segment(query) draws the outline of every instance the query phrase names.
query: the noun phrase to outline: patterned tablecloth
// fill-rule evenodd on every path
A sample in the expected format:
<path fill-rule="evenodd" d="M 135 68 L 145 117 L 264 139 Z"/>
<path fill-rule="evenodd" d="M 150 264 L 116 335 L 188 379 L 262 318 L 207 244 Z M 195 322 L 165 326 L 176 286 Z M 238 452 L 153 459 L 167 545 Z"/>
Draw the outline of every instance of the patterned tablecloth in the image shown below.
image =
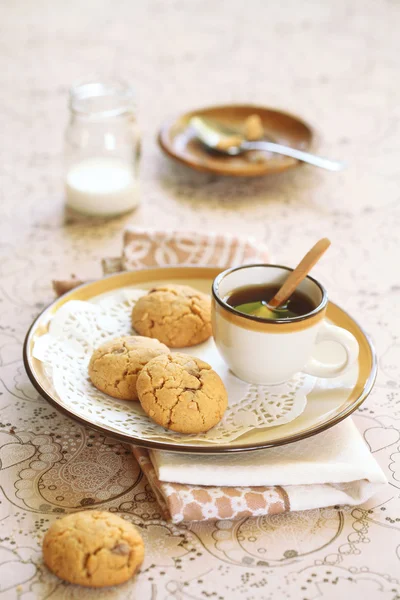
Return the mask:
<path fill-rule="evenodd" d="M 400 221 L 399 187 L 400 135 L 399 39 L 400 4 L 393 0 L 345 0 L 270 2 L 263 0 L 216 2 L 212 0 L 80 1 L 15 0 L 0 6 L 1 51 L 0 244 L 0 599 L 77 598 L 176 600 L 364 598 L 400 599 L 400 356 L 399 273 L 395 259 Z M 177 527 L 163 521 L 154 498 L 128 449 L 63 417 L 39 397 L 29 383 L 22 364 L 21 349 L 26 330 L 37 313 L 52 297 L 49 281 L 74 271 L 91 278 L 100 275 L 100 257 L 119 254 L 122 227 L 127 223 L 175 228 L 251 233 L 268 244 L 274 259 L 291 264 L 322 234 L 331 237 L 333 244 L 316 273 L 327 286 L 332 298 L 353 314 L 371 335 L 379 354 L 379 376 L 373 392 L 354 419 L 390 480 L 385 493 L 365 506 L 348 510 L 335 508 L 250 520 Z M 130 78 L 137 87 L 144 144 L 142 167 L 142 205 L 133 215 L 101 223 L 73 218 L 63 210 L 61 146 L 67 114 L 67 87 L 73 80 L 94 72 Z M 167 160 L 156 147 L 155 134 L 160 121 L 178 111 L 226 101 L 252 101 L 296 112 L 315 126 L 319 153 L 348 160 L 350 168 L 339 175 L 305 167 L 284 174 L 250 181 L 225 179 L 194 173 Z M 63 584 L 43 567 L 40 549 L 42 535 L 58 515 L 94 505 L 118 513 L 138 525 L 146 542 L 146 559 L 139 577 L 120 588 L 96 592 Z"/>

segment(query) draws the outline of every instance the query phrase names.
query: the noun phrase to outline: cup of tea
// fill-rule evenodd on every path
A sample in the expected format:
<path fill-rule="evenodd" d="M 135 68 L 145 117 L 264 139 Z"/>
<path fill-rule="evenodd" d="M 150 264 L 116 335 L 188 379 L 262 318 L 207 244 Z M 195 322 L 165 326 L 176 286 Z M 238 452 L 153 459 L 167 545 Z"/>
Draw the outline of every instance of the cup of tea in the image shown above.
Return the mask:
<path fill-rule="evenodd" d="M 266 264 L 255 264 L 228 269 L 217 276 L 212 285 L 212 323 L 215 342 L 220 353 L 234 374 L 241 379 L 250 383 L 270 385 L 284 383 L 299 371 L 321 378 L 337 377 L 346 371 L 357 359 L 359 350 L 357 340 L 349 331 L 331 324 L 324 319 L 329 298 L 325 289 L 314 277 L 306 276 L 289 300 L 288 305 L 277 311 L 272 318 L 263 317 L 263 307 L 274 295 L 292 270 L 288 267 Z M 323 341 L 333 341 L 341 345 L 345 352 L 345 360 L 339 363 L 322 362 L 315 355 L 317 345 Z"/>

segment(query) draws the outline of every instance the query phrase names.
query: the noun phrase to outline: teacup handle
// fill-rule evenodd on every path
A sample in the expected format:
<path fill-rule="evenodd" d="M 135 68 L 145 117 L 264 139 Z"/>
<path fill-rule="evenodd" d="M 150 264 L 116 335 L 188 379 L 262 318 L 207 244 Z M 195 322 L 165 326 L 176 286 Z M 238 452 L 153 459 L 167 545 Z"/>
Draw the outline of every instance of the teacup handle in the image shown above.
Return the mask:
<path fill-rule="evenodd" d="M 316 339 L 316 344 L 325 341 L 333 341 L 339 343 L 344 349 L 347 355 L 343 363 L 325 363 L 313 357 L 308 361 L 303 370 L 306 373 L 317 377 L 326 378 L 333 378 L 345 372 L 357 359 L 359 351 L 358 343 L 355 337 L 348 331 L 342 328 L 330 324 L 324 321 L 321 326 Z"/>

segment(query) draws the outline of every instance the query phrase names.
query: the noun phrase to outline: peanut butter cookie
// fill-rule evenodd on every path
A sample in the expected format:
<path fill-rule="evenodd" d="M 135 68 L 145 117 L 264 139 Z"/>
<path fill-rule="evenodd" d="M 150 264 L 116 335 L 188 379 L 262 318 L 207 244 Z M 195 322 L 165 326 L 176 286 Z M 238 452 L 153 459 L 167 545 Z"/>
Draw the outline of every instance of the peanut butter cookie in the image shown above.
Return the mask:
<path fill-rule="evenodd" d="M 221 379 L 211 366 L 199 359 L 180 353 L 161 355 L 151 360 L 142 370 L 137 381 L 137 388 L 140 402 L 147 415 L 158 424 L 174 431 L 188 434 L 193 433 L 206 432 L 221 420 L 228 404 L 227 392 Z"/>
<path fill-rule="evenodd" d="M 91 358 L 88 371 L 91 381 L 98 389 L 115 398 L 127 400 L 138 400 L 136 385 L 138 375 L 145 364 L 153 358 L 161 354 L 170 352 L 168 348 L 157 340 L 141 336 L 127 336 L 114 339 L 104 344 L 95 350 Z"/>
<path fill-rule="evenodd" d="M 165 285 L 154 288 L 147 295 L 140 298 L 132 309 L 132 326 L 138 333 L 157 339 L 171 347 L 175 348 L 192 346 L 207 340 L 211 335 L 211 302 L 209 296 L 185 285 Z"/>
<path fill-rule="evenodd" d="M 143 561 L 144 553 L 144 546 L 142 538 L 134 526 L 130 523 L 117 516 L 105 511 L 84 511 L 65 516 L 52 524 L 45 536 L 43 543 L 43 555 L 45 564 L 55 575 L 68 582 L 84 586 L 101 587 L 116 585 L 124 582 L 131 578 Z"/>

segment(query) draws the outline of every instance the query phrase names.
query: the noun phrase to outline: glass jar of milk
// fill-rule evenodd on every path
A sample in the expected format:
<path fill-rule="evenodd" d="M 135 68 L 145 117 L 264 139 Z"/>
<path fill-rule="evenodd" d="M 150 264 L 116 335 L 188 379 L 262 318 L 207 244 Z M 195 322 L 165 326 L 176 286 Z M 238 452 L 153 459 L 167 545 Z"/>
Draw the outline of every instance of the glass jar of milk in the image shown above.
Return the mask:
<path fill-rule="evenodd" d="M 140 138 L 136 123 L 133 91 L 128 85 L 117 81 L 108 81 L 102 82 L 94 80 L 80 83 L 72 87 L 70 93 L 70 119 L 65 136 L 65 157 L 66 169 L 65 178 L 67 205 L 75 210 L 88 215 L 105 216 L 112 216 L 127 212 L 136 207 L 139 201 L 138 184 L 138 175 L 140 155 Z"/>

